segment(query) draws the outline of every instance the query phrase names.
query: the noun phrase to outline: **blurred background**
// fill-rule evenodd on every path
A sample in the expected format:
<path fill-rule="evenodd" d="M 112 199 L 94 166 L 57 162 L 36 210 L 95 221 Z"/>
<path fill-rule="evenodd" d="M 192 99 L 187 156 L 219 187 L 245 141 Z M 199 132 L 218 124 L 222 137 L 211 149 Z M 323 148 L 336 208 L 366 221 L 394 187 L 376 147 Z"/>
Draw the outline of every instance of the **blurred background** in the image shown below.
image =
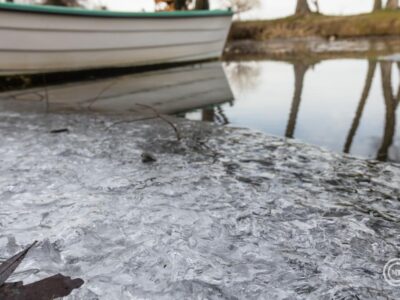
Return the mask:
<path fill-rule="evenodd" d="M 232 2 L 247 2 L 245 6 L 253 6 L 253 9 L 251 9 L 243 15 L 243 19 L 273 19 L 288 16 L 292 14 L 296 6 L 296 0 L 242 0 Z M 369 12 L 373 6 L 374 0 L 319 0 L 320 11 L 325 14 L 341 15 L 342 14 L 353 14 Z M 122 0 L 94 0 L 92 1 L 81 1 L 79 2 L 89 7 L 96 6 L 104 6 L 111 10 L 144 11 L 152 11 L 156 8 L 153 0 L 136 0 L 132 1 Z M 232 4 L 229 0 L 211 0 L 210 3 L 212 9 L 217 8 L 224 8 Z M 41 1 L 20 0 L 16 0 L 15 3 L 24 3 L 39 2 Z M 387 0 L 383 0 L 383 3 L 386 4 Z M 314 3 L 310 0 L 310 4 Z"/>

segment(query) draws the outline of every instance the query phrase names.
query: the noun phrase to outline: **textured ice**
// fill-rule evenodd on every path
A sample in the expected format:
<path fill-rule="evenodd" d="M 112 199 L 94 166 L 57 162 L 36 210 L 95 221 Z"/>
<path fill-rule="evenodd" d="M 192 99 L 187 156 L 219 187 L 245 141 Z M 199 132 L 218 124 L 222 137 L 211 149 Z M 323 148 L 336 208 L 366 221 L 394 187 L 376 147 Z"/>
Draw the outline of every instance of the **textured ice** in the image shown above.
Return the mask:
<path fill-rule="evenodd" d="M 400 167 L 394 164 L 373 162 L 334 154 L 322 149 L 297 142 L 268 136 L 245 129 L 235 129 L 180 120 L 176 121 L 184 139 L 177 143 L 173 130 L 161 120 L 113 123 L 120 121 L 118 117 L 70 114 L 50 114 L 9 112 L 2 110 L 0 114 L 0 132 L 2 139 L 0 146 L 0 260 L 14 254 L 36 239 L 41 244 L 30 253 L 12 280 L 23 280 L 28 283 L 57 273 L 85 279 L 85 285 L 67 299 L 384 299 L 400 299 L 400 288 L 391 287 L 383 280 L 382 269 L 388 260 L 399 256 L 400 212 Z M 157 156 L 157 162 L 143 165 L 140 155 L 145 151 Z M 52 129 L 68 128 L 70 133 L 50 134 Z"/>

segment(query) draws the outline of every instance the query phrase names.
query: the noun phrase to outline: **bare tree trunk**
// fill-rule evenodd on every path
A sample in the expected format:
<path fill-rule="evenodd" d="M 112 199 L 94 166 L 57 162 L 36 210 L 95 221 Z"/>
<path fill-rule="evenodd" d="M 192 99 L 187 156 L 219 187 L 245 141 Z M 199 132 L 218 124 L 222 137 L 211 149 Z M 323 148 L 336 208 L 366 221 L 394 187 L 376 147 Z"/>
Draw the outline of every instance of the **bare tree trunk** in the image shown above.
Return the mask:
<path fill-rule="evenodd" d="M 374 0 L 373 12 L 374 11 L 381 10 L 382 8 L 382 0 Z"/>
<path fill-rule="evenodd" d="M 175 10 L 187 10 L 186 0 L 174 0 L 174 6 Z"/>
<path fill-rule="evenodd" d="M 70 7 L 77 7 L 81 6 L 78 1 L 79 0 L 46 0 L 42 3 L 45 5 L 63 6 Z"/>
<path fill-rule="evenodd" d="M 307 1 L 308 0 L 297 0 L 297 4 L 295 14 L 298 15 L 303 15 L 310 14 L 311 12 L 311 10 Z"/>
<path fill-rule="evenodd" d="M 209 10 L 209 0 L 196 0 L 195 5 L 195 9 L 198 10 Z"/>
<path fill-rule="evenodd" d="M 293 98 L 292 103 L 288 124 L 286 130 L 285 136 L 289 138 L 293 138 L 297 121 L 297 117 L 298 115 L 301 102 L 301 99 L 303 88 L 305 76 L 309 66 L 301 63 L 299 63 L 294 65 L 295 81 L 295 90 Z"/>
<path fill-rule="evenodd" d="M 313 0 L 313 3 L 315 7 L 315 12 L 319 14 L 320 13 L 319 0 Z"/>
<path fill-rule="evenodd" d="M 354 137 L 356 133 L 360 123 L 365 106 L 367 101 L 372 84 L 377 64 L 376 61 L 369 61 L 368 66 L 368 70 L 366 78 L 365 84 L 357 110 L 349 133 L 347 137 L 345 146 L 344 147 L 344 153 L 348 153 L 350 152 Z"/>
<path fill-rule="evenodd" d="M 388 0 L 386 7 L 388 9 L 397 9 L 399 5 L 398 6 L 399 2 L 398 0 Z"/>

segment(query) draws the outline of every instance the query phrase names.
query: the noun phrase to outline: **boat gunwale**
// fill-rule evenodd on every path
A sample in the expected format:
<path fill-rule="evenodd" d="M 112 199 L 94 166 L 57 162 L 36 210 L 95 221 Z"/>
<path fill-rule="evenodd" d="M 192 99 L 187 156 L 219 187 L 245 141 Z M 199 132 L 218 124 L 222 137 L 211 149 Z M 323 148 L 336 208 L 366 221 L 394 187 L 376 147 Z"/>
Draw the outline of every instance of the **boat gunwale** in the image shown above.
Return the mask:
<path fill-rule="evenodd" d="M 101 10 L 95 10 L 78 8 L 64 7 L 45 5 L 34 5 L 10 3 L 0 3 L 0 11 L 33 13 L 65 16 L 88 17 L 113 18 L 152 18 L 163 19 L 168 18 L 195 18 L 218 17 L 225 17 L 229 16 L 232 17 L 233 13 L 231 10 L 203 10 L 181 11 L 155 12 L 125 12 Z"/>

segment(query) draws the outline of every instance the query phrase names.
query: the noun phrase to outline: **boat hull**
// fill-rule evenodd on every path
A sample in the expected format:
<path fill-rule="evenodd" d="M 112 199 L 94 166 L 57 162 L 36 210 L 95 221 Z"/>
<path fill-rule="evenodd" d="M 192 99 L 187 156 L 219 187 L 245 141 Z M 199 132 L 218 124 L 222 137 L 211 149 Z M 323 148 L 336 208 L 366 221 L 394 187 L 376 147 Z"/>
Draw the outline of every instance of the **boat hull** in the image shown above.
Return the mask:
<path fill-rule="evenodd" d="M 196 61 L 217 58 L 221 55 L 231 23 L 231 18 L 230 14 L 212 15 L 208 16 L 204 14 L 192 18 L 189 14 L 170 15 L 154 14 L 154 17 L 132 16 L 120 17 L 81 15 L 54 13 L 6 10 L 2 9 L 3 3 L 0 7 L 0 74 L 33 73 L 43 73 L 101 68 L 152 65 L 188 61 Z"/>

